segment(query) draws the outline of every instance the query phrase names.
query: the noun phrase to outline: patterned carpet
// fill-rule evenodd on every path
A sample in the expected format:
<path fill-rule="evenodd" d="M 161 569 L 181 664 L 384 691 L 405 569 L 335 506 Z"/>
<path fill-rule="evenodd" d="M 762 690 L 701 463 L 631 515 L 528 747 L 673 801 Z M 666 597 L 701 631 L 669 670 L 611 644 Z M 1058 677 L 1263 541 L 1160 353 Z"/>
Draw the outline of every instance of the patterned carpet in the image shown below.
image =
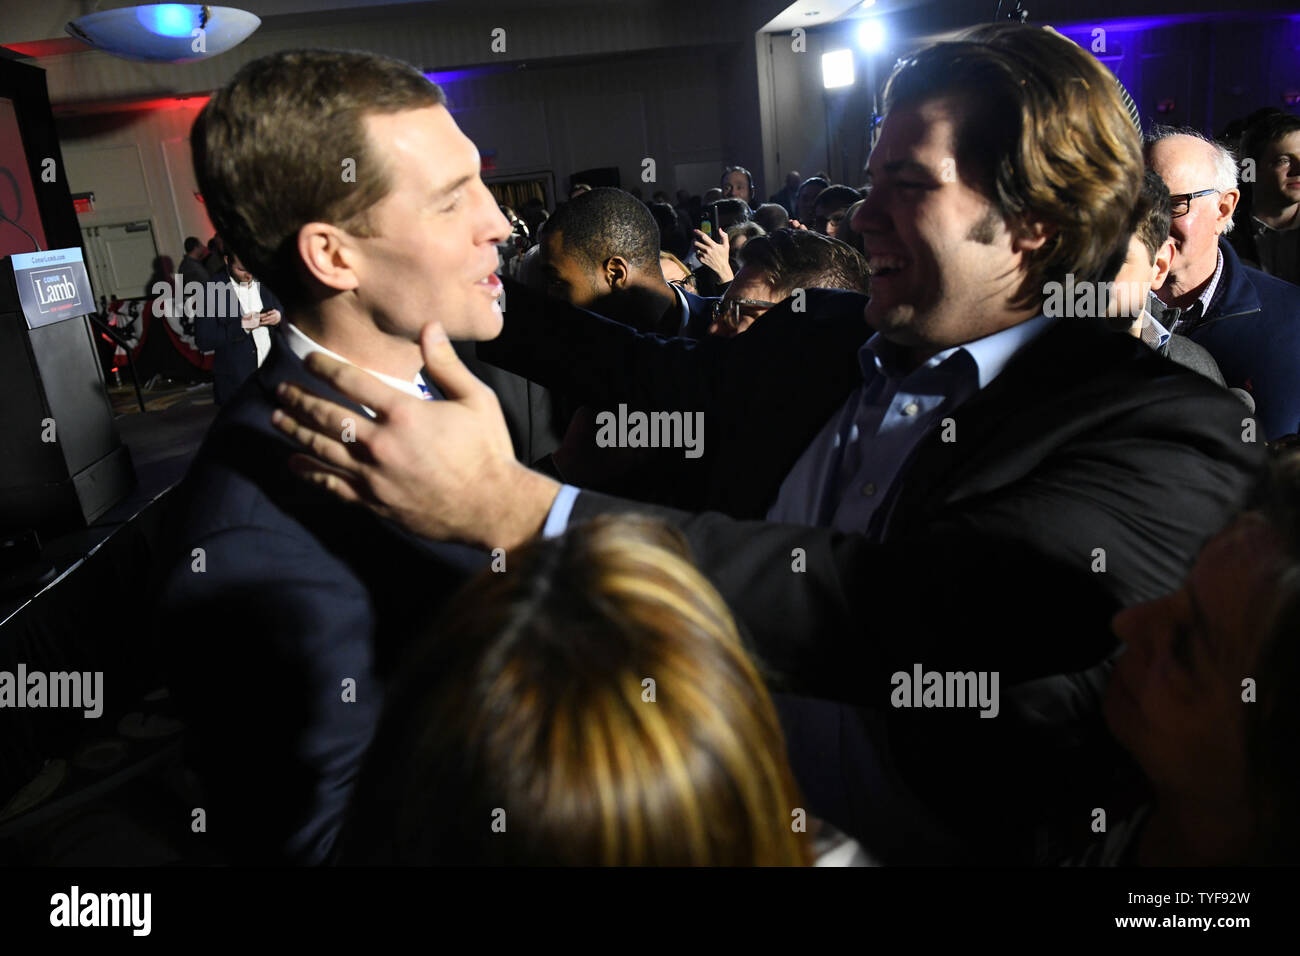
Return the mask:
<path fill-rule="evenodd" d="M 152 390 L 141 386 L 147 411 L 151 412 L 182 408 L 195 408 L 213 405 L 213 392 L 210 383 L 192 384 L 167 382 L 155 386 Z M 122 386 L 110 386 L 108 390 L 115 415 L 138 414 L 140 410 L 135 391 L 128 379 Z"/>

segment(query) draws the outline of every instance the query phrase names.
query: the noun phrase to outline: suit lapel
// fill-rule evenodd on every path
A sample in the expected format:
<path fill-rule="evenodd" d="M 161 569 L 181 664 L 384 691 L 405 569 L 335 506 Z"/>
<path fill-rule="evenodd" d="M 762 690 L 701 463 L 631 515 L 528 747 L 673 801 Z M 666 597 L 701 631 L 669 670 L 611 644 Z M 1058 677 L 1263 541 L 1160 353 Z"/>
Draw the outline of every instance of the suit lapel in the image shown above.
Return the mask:
<path fill-rule="evenodd" d="M 994 381 L 945 417 L 947 428 L 942 422 L 923 439 L 891 492 L 892 503 L 883 510 L 883 536 L 900 532 L 957 500 L 1005 486 L 1043 458 L 1038 446 L 1049 448 L 1059 443 L 1060 429 L 1053 427 L 1052 398 L 1068 392 L 1081 361 L 1100 361 L 1095 349 L 1088 348 L 1090 336 L 1058 322 L 1017 353 Z"/>
<path fill-rule="evenodd" d="M 360 405 L 344 396 L 323 380 L 316 377 L 307 370 L 303 362 L 284 341 L 282 336 L 274 336 L 272 340 L 271 351 L 256 376 L 268 402 L 273 406 L 279 405 L 274 395 L 276 389 L 282 382 L 289 382 L 323 398 L 364 415 L 364 410 Z"/>

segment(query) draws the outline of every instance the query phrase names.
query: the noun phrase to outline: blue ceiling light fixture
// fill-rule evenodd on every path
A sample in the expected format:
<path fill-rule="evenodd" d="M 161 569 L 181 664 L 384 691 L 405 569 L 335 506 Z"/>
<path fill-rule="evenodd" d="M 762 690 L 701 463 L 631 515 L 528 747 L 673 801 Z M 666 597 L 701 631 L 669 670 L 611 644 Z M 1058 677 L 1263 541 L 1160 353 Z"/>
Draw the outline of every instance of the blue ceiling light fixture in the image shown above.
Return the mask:
<path fill-rule="evenodd" d="M 163 3 L 139 5 L 89 13 L 66 24 L 66 33 L 94 48 L 113 55 L 132 60 L 162 63 L 183 63 L 201 60 L 224 53 L 241 43 L 261 25 L 260 18 L 249 12 L 231 7 L 194 4 Z"/>
<path fill-rule="evenodd" d="M 201 24 L 202 10 L 176 3 L 165 3 L 139 6 L 135 8 L 137 19 L 149 32 L 162 37 L 191 37 L 193 29 Z"/>

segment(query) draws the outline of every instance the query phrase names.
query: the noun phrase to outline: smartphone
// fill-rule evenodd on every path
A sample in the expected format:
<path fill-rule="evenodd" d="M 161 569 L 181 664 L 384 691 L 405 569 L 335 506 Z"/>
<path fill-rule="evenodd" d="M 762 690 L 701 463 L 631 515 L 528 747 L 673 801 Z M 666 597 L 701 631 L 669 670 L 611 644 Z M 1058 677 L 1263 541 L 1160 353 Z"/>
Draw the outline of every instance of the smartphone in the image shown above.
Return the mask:
<path fill-rule="evenodd" d="M 732 227 L 749 220 L 743 211 L 719 208 L 721 204 L 712 204 L 708 216 L 712 221 L 717 232 L 724 233 Z"/>

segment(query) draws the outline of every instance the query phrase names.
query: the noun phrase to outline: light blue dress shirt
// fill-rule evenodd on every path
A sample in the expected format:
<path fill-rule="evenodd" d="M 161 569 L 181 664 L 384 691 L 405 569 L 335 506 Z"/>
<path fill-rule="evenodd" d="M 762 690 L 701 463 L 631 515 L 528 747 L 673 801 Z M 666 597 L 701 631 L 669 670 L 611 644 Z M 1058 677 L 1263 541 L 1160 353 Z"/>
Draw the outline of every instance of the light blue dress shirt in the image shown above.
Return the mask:
<path fill-rule="evenodd" d="M 940 352 L 909 373 L 901 368 L 902 350 L 877 334 L 871 337 L 858 352 L 864 379 L 808 447 L 784 481 L 767 520 L 866 532 L 874 515 L 921 439 L 962 403 L 993 381 L 1015 354 L 1055 320 L 1041 315 L 986 337 Z M 555 537 L 566 529 L 579 489 L 565 484 L 552 505 L 542 532 L 544 537 Z"/>
<path fill-rule="evenodd" d="M 876 334 L 858 352 L 864 379 L 805 451 L 783 483 L 767 520 L 864 532 L 918 444 L 933 428 L 941 427 L 946 416 L 995 379 L 1012 357 L 1053 320 L 1042 315 L 980 339 L 938 353 L 910 372 L 903 370 L 903 350 Z"/>

